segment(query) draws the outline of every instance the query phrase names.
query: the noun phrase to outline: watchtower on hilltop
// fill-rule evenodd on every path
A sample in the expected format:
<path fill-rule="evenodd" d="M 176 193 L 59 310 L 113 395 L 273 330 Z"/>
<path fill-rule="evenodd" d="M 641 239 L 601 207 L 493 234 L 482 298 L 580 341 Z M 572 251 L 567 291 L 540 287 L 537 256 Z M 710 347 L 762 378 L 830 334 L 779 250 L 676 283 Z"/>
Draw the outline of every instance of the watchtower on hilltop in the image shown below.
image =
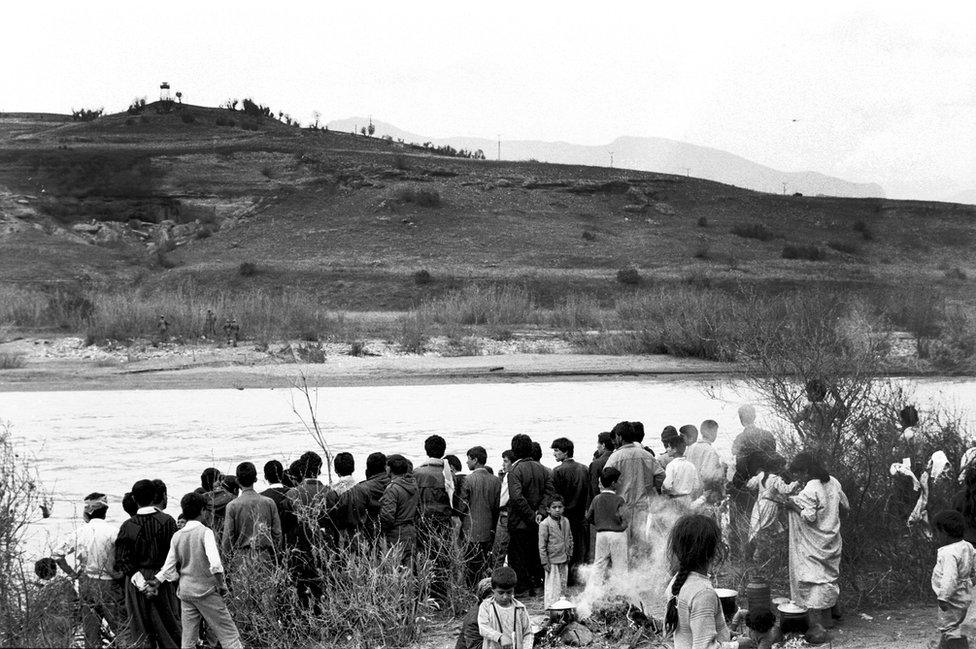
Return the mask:
<path fill-rule="evenodd" d="M 170 93 L 170 86 L 168 82 L 165 81 L 160 84 L 160 101 L 172 101 Z"/>

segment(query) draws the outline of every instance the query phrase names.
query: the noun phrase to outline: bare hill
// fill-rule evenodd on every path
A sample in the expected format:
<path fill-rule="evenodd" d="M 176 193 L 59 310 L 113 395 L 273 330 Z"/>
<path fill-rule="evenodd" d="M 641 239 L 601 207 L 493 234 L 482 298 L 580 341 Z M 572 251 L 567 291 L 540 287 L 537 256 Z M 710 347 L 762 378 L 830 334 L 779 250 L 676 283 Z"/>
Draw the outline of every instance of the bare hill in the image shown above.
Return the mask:
<path fill-rule="evenodd" d="M 796 193 L 845 197 L 884 197 L 883 187 L 873 183 L 856 183 L 814 172 L 782 172 L 725 151 L 668 139 L 624 136 L 604 145 L 590 146 L 569 143 L 528 140 L 503 140 L 500 154 L 504 160 L 535 160 L 554 163 L 601 166 L 609 165 L 609 153 L 613 152 L 614 167 L 693 176 L 764 192 L 775 193 Z M 385 135 L 408 142 L 424 143 L 428 141 L 437 146 L 450 145 L 457 149 L 482 150 L 492 159 L 497 158 L 498 142 L 493 140 L 460 136 L 444 138 L 432 138 L 408 132 L 386 123 L 373 120 L 377 137 Z M 342 132 L 356 131 L 369 122 L 367 118 L 356 117 L 329 122 L 330 129 Z"/>
<path fill-rule="evenodd" d="M 795 282 L 864 283 L 896 286 L 916 282 L 956 285 L 945 274 L 951 268 L 976 277 L 971 251 L 976 239 L 976 207 L 940 203 L 765 194 L 694 177 L 592 166 L 460 159 L 375 138 L 289 127 L 274 120 L 251 120 L 238 111 L 188 106 L 158 114 L 151 105 L 142 115 L 117 114 L 84 123 L 0 116 L 0 282 L 31 284 L 78 282 L 104 285 L 175 286 L 186 281 L 218 289 L 304 287 L 324 305 L 360 310 L 406 309 L 421 297 L 473 282 L 519 282 L 547 300 L 579 290 L 604 299 L 635 288 L 614 281 L 618 268 L 639 267 L 645 286 L 661 281 L 743 282 L 765 287 Z M 786 248 L 818 251 L 814 261 L 783 257 Z M 428 270 L 433 282 L 416 282 L 414 272 Z"/>

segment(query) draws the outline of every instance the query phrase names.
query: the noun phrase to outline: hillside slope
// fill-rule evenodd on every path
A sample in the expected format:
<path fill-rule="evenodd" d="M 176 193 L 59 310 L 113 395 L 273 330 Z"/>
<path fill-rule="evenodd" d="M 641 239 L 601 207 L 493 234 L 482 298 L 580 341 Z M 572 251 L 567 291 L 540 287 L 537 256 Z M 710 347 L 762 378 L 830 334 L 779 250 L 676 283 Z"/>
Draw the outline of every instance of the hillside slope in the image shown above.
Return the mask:
<path fill-rule="evenodd" d="M 613 280 L 619 268 L 637 266 L 648 284 L 697 277 L 767 286 L 796 282 L 861 283 L 897 286 L 918 282 L 946 284 L 966 292 L 969 282 L 946 279 L 948 268 L 975 277 L 976 207 L 940 203 L 764 194 L 693 177 L 590 166 L 446 158 L 393 142 L 343 133 L 303 130 L 268 119 L 245 131 L 242 113 L 187 105 L 171 113 L 107 116 L 88 124 L 0 117 L 0 282 L 30 284 L 77 282 L 101 285 L 175 286 L 190 279 L 201 286 L 224 289 L 303 287 L 326 305 L 359 310 L 405 309 L 427 295 L 474 282 L 519 282 L 549 301 L 580 290 L 611 301 L 616 293 L 634 290 Z M 814 246 L 826 255 L 822 261 L 783 259 L 784 246 Z M 426 268 L 436 281 L 416 284 L 413 272 Z M 240 273 L 241 263 L 255 264 L 256 273 Z"/>

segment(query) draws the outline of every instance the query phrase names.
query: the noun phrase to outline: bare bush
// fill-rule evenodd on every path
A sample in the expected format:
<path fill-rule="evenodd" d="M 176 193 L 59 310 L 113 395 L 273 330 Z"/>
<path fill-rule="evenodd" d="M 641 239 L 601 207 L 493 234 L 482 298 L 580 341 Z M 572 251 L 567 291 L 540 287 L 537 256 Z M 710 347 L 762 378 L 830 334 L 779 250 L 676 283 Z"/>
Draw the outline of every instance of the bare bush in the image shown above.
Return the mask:
<path fill-rule="evenodd" d="M 6 370 L 23 368 L 26 364 L 26 357 L 22 354 L 16 353 L 0 352 L 0 370 Z"/>
<path fill-rule="evenodd" d="M 767 241 L 772 240 L 776 235 L 762 224 L 758 223 L 748 224 L 735 226 L 731 229 L 731 233 L 742 238 L 750 238 L 762 241 Z"/>

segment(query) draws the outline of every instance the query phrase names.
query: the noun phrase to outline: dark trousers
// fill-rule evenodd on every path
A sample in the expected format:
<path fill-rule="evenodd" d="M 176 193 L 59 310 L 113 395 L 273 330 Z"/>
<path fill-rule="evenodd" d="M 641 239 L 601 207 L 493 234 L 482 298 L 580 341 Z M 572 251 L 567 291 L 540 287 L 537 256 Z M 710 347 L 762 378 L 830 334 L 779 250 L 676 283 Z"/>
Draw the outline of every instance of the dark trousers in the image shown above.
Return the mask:
<path fill-rule="evenodd" d="M 509 565 L 516 573 L 518 580 L 516 590 L 520 592 L 534 588 L 541 583 L 543 572 L 538 547 L 538 526 L 533 520 L 523 529 L 510 529 L 510 536 L 508 552 Z"/>
<path fill-rule="evenodd" d="M 101 627 L 103 618 L 110 631 L 117 636 L 124 627 L 125 619 L 125 593 L 120 582 L 116 580 L 104 580 L 81 576 L 78 583 L 82 615 L 82 622 L 86 647 L 100 647 L 102 643 Z"/>
<path fill-rule="evenodd" d="M 504 508 L 500 513 L 496 529 L 494 544 L 492 550 L 493 569 L 504 567 L 506 558 L 508 554 L 509 539 L 508 522 L 508 512 Z"/>
<path fill-rule="evenodd" d="M 146 597 L 127 579 L 125 583 L 125 602 L 129 620 L 128 640 L 133 647 L 148 647 L 154 649 L 178 649 L 181 644 L 182 631 L 180 617 L 180 604 L 176 594 L 175 584 L 171 582 L 160 583 L 158 594 L 150 599 Z M 147 579 L 153 576 L 154 570 L 142 570 L 143 574 Z"/>
<path fill-rule="evenodd" d="M 586 563 L 589 549 L 588 547 L 590 539 L 589 528 L 585 520 L 581 519 L 569 519 L 570 528 L 573 541 L 573 552 L 570 558 L 569 563 L 568 585 L 574 585 L 577 581 L 575 570 L 578 566 Z"/>
<path fill-rule="evenodd" d="M 483 542 L 471 542 L 466 546 L 465 561 L 466 583 L 473 588 L 481 578 L 488 576 L 491 553 L 493 545 L 493 541 L 485 541 Z"/>

